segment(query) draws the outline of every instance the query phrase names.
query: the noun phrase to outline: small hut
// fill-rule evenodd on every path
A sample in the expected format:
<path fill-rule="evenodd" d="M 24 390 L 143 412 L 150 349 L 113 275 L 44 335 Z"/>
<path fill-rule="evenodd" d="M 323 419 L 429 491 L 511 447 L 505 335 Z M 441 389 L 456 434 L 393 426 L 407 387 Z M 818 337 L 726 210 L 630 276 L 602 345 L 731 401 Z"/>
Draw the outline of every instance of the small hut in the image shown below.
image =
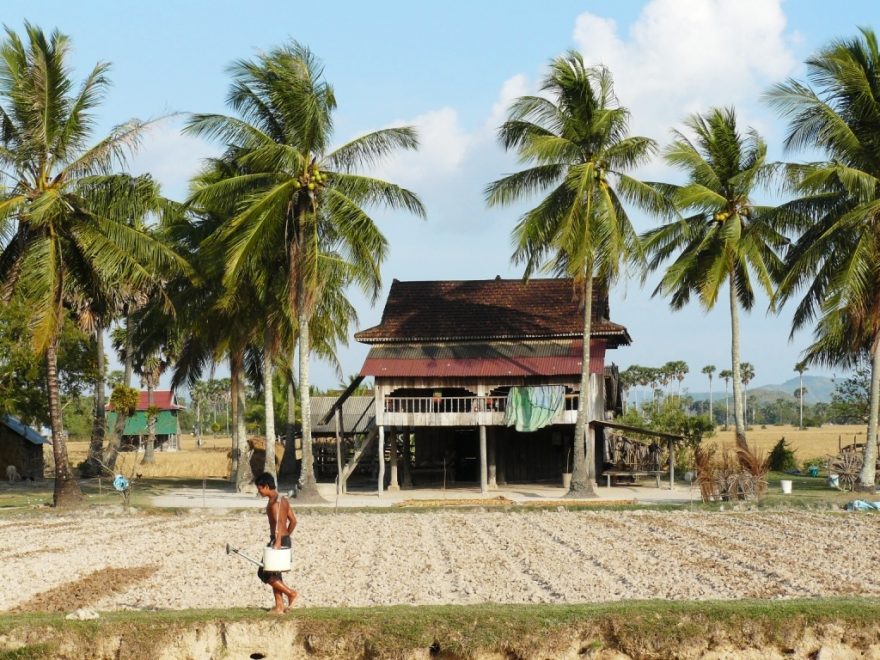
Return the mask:
<path fill-rule="evenodd" d="M 0 468 L 5 476 L 7 467 L 11 465 L 15 466 L 18 475 L 27 480 L 39 480 L 43 478 L 44 468 L 43 445 L 52 443 L 48 439 L 10 414 L 0 417 Z"/>
<path fill-rule="evenodd" d="M 156 419 L 156 449 L 163 451 L 175 451 L 179 449 L 180 434 L 178 416 L 178 412 L 185 407 L 178 404 L 173 390 L 153 390 L 153 405 L 159 410 Z M 122 447 L 142 447 L 148 434 L 148 392 L 143 390 L 139 394 L 139 399 L 136 411 L 126 422 L 123 433 Z M 108 405 L 107 424 L 109 429 L 114 429 L 116 418 L 116 413 L 112 411 L 112 406 Z"/>

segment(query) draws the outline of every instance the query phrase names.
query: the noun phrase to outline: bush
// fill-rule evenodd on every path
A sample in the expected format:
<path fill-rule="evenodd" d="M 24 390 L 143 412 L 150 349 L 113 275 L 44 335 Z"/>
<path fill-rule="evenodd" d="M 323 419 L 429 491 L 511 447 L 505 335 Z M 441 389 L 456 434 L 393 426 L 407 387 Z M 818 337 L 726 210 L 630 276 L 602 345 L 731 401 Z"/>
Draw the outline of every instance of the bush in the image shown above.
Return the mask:
<path fill-rule="evenodd" d="M 798 469 L 798 463 L 795 457 L 795 453 L 789 446 L 783 436 L 776 444 L 770 454 L 769 459 L 769 466 L 772 471 L 784 472 Z"/>

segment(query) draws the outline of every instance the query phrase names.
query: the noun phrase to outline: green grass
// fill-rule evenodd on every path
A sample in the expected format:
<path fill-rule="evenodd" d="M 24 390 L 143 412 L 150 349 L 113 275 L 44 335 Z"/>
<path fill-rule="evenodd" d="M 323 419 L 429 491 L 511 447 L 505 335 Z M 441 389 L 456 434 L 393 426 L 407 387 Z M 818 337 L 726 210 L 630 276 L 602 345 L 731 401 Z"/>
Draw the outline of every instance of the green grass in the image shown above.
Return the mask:
<path fill-rule="evenodd" d="M 737 648 L 771 647 L 783 651 L 795 647 L 807 628 L 833 623 L 838 630 L 859 632 L 849 639 L 867 645 L 879 641 L 880 599 L 837 598 L 812 600 L 688 602 L 650 601 L 565 605 L 499 605 L 348 608 L 310 608 L 297 610 L 283 618 L 295 627 L 298 643 L 306 639 L 345 640 L 348 648 L 361 648 L 380 657 L 393 657 L 407 650 L 425 649 L 435 644 L 450 657 L 466 658 L 480 651 L 503 651 L 513 658 L 521 657 L 539 647 L 546 653 L 570 645 L 574 640 L 586 648 L 611 648 L 636 656 L 672 657 L 689 648 L 705 648 L 708 639 Z M 60 644 L 82 644 L 88 650 L 96 639 L 118 637 L 128 641 L 137 640 L 136 648 L 147 658 L 175 635 L 199 625 L 264 620 L 268 615 L 262 610 L 229 609 L 150 612 L 111 612 L 94 621 L 66 621 L 61 614 L 0 615 L 0 635 L 15 637 L 15 632 L 42 631 L 40 653 L 50 652 Z M 0 651 L 0 658 L 41 657 L 32 646 L 17 650 Z"/>

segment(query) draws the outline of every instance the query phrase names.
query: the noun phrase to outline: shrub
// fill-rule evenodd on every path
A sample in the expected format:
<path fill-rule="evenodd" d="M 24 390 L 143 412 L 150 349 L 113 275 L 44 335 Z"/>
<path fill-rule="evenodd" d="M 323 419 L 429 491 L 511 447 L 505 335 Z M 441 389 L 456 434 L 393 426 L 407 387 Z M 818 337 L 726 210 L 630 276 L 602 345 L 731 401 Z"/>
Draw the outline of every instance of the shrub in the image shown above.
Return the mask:
<path fill-rule="evenodd" d="M 798 469 L 798 463 L 795 456 L 795 452 L 791 449 L 784 438 L 781 438 L 776 444 L 772 450 L 769 457 L 769 466 L 771 470 L 781 472 L 789 471 Z"/>

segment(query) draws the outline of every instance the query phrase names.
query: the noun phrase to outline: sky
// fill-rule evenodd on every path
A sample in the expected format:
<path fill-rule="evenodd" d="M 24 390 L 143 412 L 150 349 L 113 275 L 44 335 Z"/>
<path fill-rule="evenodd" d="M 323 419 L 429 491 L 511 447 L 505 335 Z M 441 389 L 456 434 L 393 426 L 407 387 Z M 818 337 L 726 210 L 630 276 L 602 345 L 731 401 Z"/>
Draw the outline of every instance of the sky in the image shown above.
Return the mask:
<path fill-rule="evenodd" d="M 527 205 L 487 209 L 482 192 L 488 183 L 521 167 L 514 156 L 500 148 L 495 134 L 512 100 L 537 91 L 551 59 L 574 49 L 590 63 L 609 66 L 620 103 L 631 110 L 631 134 L 651 137 L 664 146 L 686 115 L 716 106 L 735 106 L 742 125 L 754 127 L 768 143 L 771 159 L 804 159 L 808 155 L 783 153 L 780 146 L 786 127 L 759 98 L 773 83 L 804 74 L 803 60 L 833 39 L 854 35 L 860 25 L 880 29 L 880 3 L 874 0 L 829 3 L 824 0 L 684 0 L 613 1 L 449 0 L 442 2 L 391 1 L 315 3 L 223 0 L 134 3 L 87 1 L 77 3 L 4 0 L 3 21 L 8 30 L 20 31 L 25 21 L 71 36 L 73 75 L 80 81 L 98 61 L 110 61 L 112 85 L 96 117 L 96 136 L 133 117 L 167 117 L 152 130 L 129 166 L 134 173 L 151 172 L 169 198 L 184 199 L 188 181 L 205 157 L 219 153 L 219 146 L 179 133 L 187 112 L 227 112 L 228 65 L 294 39 L 318 55 L 338 100 L 333 141 L 340 144 L 366 132 L 391 126 L 412 125 L 419 131 L 421 148 L 381 163 L 374 173 L 417 192 L 427 208 L 427 220 L 376 209 L 370 212 L 391 245 L 382 269 L 383 290 L 375 304 L 352 291 L 360 322 L 351 332 L 378 324 L 391 280 L 451 280 L 522 276 L 521 268 L 511 263 L 511 230 Z M 608 359 L 624 368 L 631 364 L 658 366 L 670 360 L 685 360 L 692 370 L 683 385 L 695 392 L 707 389 L 701 366 L 730 367 L 729 313 L 725 304 L 707 312 L 694 305 L 673 313 L 664 299 L 651 297 L 657 276 L 643 283 L 637 276 L 617 282 L 611 294 L 611 319 L 627 326 L 634 344 L 609 353 Z M 767 298 L 761 298 L 753 311 L 741 318 L 742 359 L 756 365 L 755 385 L 788 380 L 812 334 L 806 330 L 789 339 L 792 309 L 767 315 Z M 352 340 L 338 351 L 343 377 L 359 371 L 368 348 Z M 314 361 L 310 374 L 315 386 L 335 387 L 341 376 L 329 365 Z M 657 159 L 635 174 L 649 180 L 676 181 L 680 176 Z M 639 232 L 657 226 L 655 219 L 632 209 L 631 216 Z"/>

